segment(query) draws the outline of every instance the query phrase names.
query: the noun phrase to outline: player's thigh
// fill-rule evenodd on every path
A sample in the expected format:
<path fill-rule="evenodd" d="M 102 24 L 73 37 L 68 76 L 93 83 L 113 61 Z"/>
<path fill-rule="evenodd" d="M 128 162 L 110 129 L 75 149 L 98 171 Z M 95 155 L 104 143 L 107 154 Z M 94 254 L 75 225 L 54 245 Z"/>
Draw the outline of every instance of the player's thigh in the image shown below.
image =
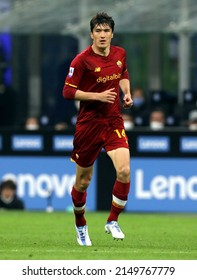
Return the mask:
<path fill-rule="evenodd" d="M 124 173 L 128 176 L 130 173 L 130 152 L 128 148 L 121 147 L 107 152 L 107 153 L 111 159 L 113 163 L 117 173 Z"/>
<path fill-rule="evenodd" d="M 91 123 L 89 124 L 83 124 L 78 127 L 75 134 L 74 139 L 74 146 L 71 157 L 73 161 L 74 161 L 80 166 L 87 167 L 93 165 L 99 154 L 102 148 L 105 136 L 104 131 L 105 133 L 105 126 L 101 123 L 97 123 L 93 124 Z"/>

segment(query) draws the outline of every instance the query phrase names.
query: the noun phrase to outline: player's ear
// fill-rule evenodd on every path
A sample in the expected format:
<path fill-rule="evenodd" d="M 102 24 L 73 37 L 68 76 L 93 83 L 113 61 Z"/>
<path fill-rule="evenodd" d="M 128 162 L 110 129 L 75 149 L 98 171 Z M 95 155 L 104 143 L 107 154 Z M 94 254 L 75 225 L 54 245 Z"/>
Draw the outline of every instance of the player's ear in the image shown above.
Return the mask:
<path fill-rule="evenodd" d="M 93 37 L 93 33 L 91 31 L 90 35 L 91 39 L 95 39 Z"/>
<path fill-rule="evenodd" d="M 110 38 L 113 38 L 113 34 L 112 32 L 112 37 Z"/>

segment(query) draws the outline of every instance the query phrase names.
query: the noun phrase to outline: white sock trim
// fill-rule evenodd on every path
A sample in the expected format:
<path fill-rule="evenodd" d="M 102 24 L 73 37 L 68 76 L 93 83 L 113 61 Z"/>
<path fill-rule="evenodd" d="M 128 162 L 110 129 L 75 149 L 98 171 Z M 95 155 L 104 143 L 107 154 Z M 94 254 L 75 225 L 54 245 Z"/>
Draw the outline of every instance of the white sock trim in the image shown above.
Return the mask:
<path fill-rule="evenodd" d="M 73 209 L 77 211 L 81 211 L 81 210 L 85 209 L 86 205 L 85 203 L 84 205 L 80 207 L 76 207 L 73 203 Z"/>
<path fill-rule="evenodd" d="M 112 194 L 113 201 L 117 204 L 121 206 L 125 206 L 127 202 L 127 200 L 125 201 L 120 199 L 113 195 Z"/>

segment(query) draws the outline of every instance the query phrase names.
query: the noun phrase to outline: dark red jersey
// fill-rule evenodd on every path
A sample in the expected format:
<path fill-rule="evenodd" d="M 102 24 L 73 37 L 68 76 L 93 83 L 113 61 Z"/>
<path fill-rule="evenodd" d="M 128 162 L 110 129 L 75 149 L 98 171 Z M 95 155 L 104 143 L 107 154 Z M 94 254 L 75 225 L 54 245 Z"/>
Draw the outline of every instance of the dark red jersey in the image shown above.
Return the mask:
<path fill-rule="evenodd" d="M 126 54 L 124 49 L 120 47 L 114 46 L 110 46 L 110 52 L 108 56 L 102 56 L 94 53 L 91 46 L 90 46 L 75 57 L 70 66 L 69 72 L 67 76 L 65 81 L 66 87 L 75 88 L 87 92 L 102 92 L 108 89 L 115 88 L 116 93 L 119 93 L 119 81 L 124 78 L 129 79 L 126 64 Z M 80 101 L 80 108 L 77 123 L 79 124 L 83 122 L 94 120 L 95 121 L 100 120 L 110 122 L 115 118 L 121 120 L 120 105 L 120 98 L 118 94 L 114 103 L 106 103 L 98 101 Z"/>

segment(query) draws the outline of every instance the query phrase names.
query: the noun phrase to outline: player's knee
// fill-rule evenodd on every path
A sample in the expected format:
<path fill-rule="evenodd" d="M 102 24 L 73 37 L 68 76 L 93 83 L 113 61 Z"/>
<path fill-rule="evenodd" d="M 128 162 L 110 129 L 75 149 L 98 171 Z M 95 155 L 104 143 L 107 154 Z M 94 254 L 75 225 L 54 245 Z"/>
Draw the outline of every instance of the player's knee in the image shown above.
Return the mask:
<path fill-rule="evenodd" d="M 90 175 L 85 175 L 87 176 L 83 176 L 78 183 L 78 187 L 80 190 L 81 191 L 85 191 L 88 187 L 91 181 L 91 177 L 93 176 Z"/>
<path fill-rule="evenodd" d="M 117 171 L 117 179 L 122 182 L 126 183 L 130 181 L 130 167 L 128 166 L 124 166 L 120 167 Z"/>
<path fill-rule="evenodd" d="M 86 180 L 82 180 L 80 187 L 81 190 L 84 191 L 87 189 L 90 183 L 90 181 Z"/>

